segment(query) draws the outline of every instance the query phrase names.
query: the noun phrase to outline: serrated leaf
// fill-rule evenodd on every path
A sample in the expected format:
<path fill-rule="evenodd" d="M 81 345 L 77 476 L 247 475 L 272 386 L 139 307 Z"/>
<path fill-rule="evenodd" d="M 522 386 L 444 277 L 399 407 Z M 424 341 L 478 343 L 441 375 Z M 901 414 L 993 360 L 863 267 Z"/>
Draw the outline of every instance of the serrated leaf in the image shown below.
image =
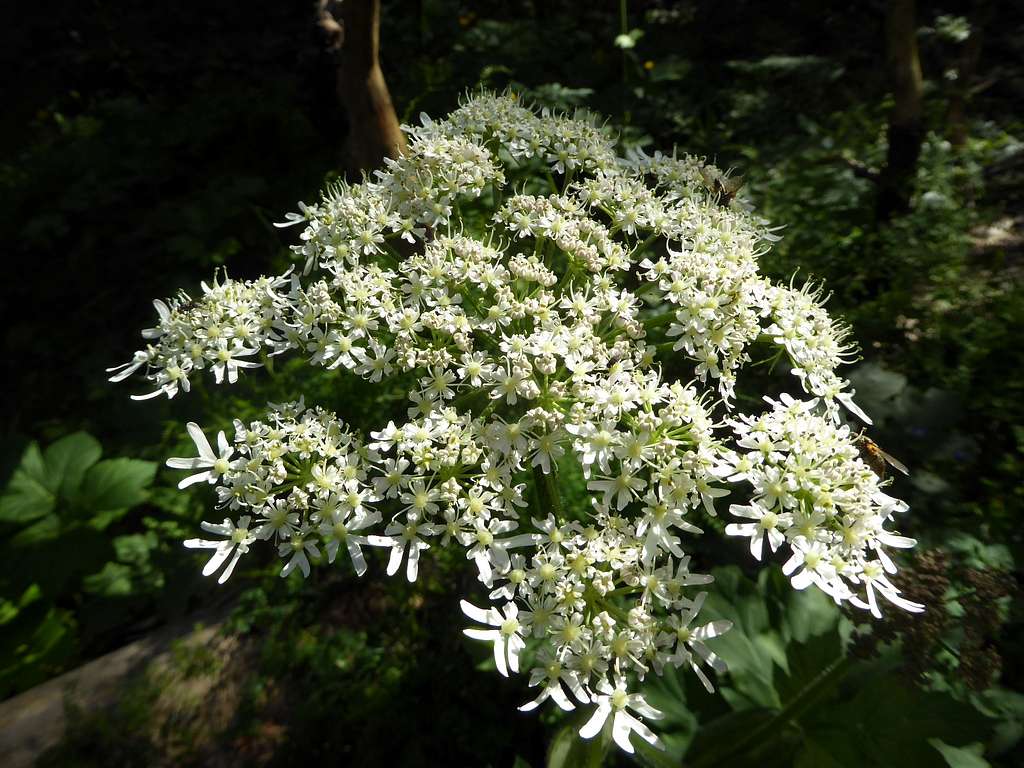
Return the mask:
<path fill-rule="evenodd" d="M 86 471 L 98 461 L 103 453 L 100 443 L 92 436 L 84 432 L 77 432 L 59 439 L 46 448 L 43 456 L 48 476 L 54 484 L 53 487 L 58 497 L 70 498 L 77 493 Z"/>
<path fill-rule="evenodd" d="M 33 442 L 26 448 L 20 464 L 14 471 L 6 489 L 0 499 L 0 522 L 19 524 L 24 524 L 45 516 L 54 510 L 56 502 L 56 491 L 58 484 L 53 477 L 48 475 L 42 454 L 37 443 Z"/>
<path fill-rule="evenodd" d="M 134 534 L 119 536 L 114 539 L 113 544 L 117 559 L 120 563 L 142 565 L 149 561 L 150 552 L 158 546 L 158 538 L 154 532 L 150 531 L 144 534 Z"/>
<path fill-rule="evenodd" d="M 9 542 L 12 547 L 17 548 L 33 547 L 57 538 L 61 534 L 60 519 L 54 514 L 48 514 L 43 519 L 39 520 L 24 528 L 11 538 Z"/>
<path fill-rule="evenodd" d="M 132 567 L 119 563 L 107 562 L 101 571 L 84 578 L 83 587 L 86 592 L 104 597 L 123 597 L 132 594 Z"/>
<path fill-rule="evenodd" d="M 787 661 L 788 671 L 777 676 L 776 687 L 781 699 L 788 703 L 796 697 L 842 656 L 842 644 L 837 628 L 830 632 L 812 637 L 804 643 L 792 642 L 787 650 Z M 837 678 L 830 683 L 830 689 L 836 688 L 842 679 Z"/>
<path fill-rule="evenodd" d="M 856 757 L 856 768 L 885 767 L 896 765 L 941 767 L 948 765 L 942 755 L 929 743 L 929 739 L 942 738 L 944 742 L 962 745 L 988 740 L 994 723 L 968 704 L 959 702 L 947 694 L 924 690 L 879 665 L 874 673 L 870 667 L 862 667 L 860 672 L 849 677 L 859 685 L 856 695 L 835 700 L 828 709 L 821 712 L 817 724 L 809 717 L 801 722 L 810 734 L 822 728 L 829 732 L 829 739 L 818 738 L 822 742 L 831 744 Z M 836 732 L 834 725 L 838 722 L 847 724 L 841 734 Z"/>
<path fill-rule="evenodd" d="M 785 624 L 788 635 L 798 642 L 805 643 L 810 637 L 827 633 L 838 625 L 840 614 L 834 602 L 819 590 L 807 590 L 799 591 L 788 589 L 787 610 L 785 616 Z"/>
<path fill-rule="evenodd" d="M 70 656 L 74 649 L 73 624 L 68 614 L 52 607 L 46 603 L 35 603 L 29 610 L 19 615 L 12 626 L 7 626 L 0 637 L 0 699 L 13 692 L 29 687 L 50 677 L 55 669 Z"/>
<path fill-rule="evenodd" d="M 991 768 L 989 762 L 983 758 L 984 749 L 983 745 L 979 743 L 963 747 L 956 747 L 948 744 L 937 738 L 933 738 L 928 741 L 942 756 L 950 768 Z"/>
<path fill-rule="evenodd" d="M 837 752 L 834 742 L 826 741 L 821 741 L 814 739 L 806 738 L 794 761 L 794 768 L 853 768 L 857 763 L 843 762 Z"/>
<path fill-rule="evenodd" d="M 600 768 L 607 752 L 610 741 L 610 717 L 601 733 L 589 740 L 582 739 L 579 735 L 578 730 L 587 720 L 580 716 L 576 716 L 556 733 L 549 745 L 546 768 Z M 589 709 L 580 714 L 589 717 L 593 710 Z"/>
<path fill-rule="evenodd" d="M 716 763 L 718 755 L 730 748 L 753 731 L 774 719 L 775 711 L 765 708 L 759 708 L 730 713 L 701 724 L 687 752 L 685 765 L 697 764 L 702 765 L 706 764 L 711 765 Z"/>
<path fill-rule="evenodd" d="M 93 513 L 128 510 L 145 500 L 147 487 L 151 484 L 157 468 L 157 463 L 127 458 L 117 458 L 102 461 L 91 467 L 85 475 L 75 505 L 80 511 Z"/>

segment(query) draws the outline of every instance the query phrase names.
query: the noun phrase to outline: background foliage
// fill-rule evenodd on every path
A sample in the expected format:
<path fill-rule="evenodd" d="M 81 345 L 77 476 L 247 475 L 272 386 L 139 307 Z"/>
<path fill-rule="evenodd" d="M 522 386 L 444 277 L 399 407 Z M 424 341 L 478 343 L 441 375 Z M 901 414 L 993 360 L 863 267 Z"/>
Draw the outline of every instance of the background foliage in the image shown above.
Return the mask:
<path fill-rule="evenodd" d="M 227 658 L 190 651 L 175 656 L 177 677 L 211 676 L 241 692 L 218 728 L 201 738 L 180 723 L 176 740 L 155 731 L 165 678 L 144 679 L 110 714 L 81 713 L 63 745 L 44 759 L 53 765 L 213 764 L 232 753 L 261 766 L 327 759 L 352 764 L 597 765 L 602 745 L 576 743 L 567 720 L 516 714 L 525 684 L 478 673 L 489 662 L 461 639 L 455 595 L 470 584 L 464 564 L 440 557 L 413 587 L 374 575 L 360 583 L 338 572 L 300 584 L 256 567 L 220 590 L 199 580 L 199 563 L 179 546 L 213 504 L 206 488 L 180 494 L 158 462 L 190 450 L 181 425 L 192 418 L 215 430 L 302 390 L 360 427 L 401 406 L 400 396 L 333 373 L 310 382 L 301 364 L 248 378 L 231 391 L 206 385 L 186 398 L 136 405 L 102 371 L 126 358 L 152 316 L 148 298 L 191 289 L 221 266 L 240 278 L 285 268 L 290 232 L 269 226 L 333 176 L 347 124 L 334 95 L 334 70 L 307 3 L 58 2 L 26 7 L 0 33 L 7 97 L 0 119 L 0 227 L 8 254 L 2 290 L 4 349 L 0 521 L 0 696 L 11 695 L 172 620 L 218 605 L 233 607 L 224 632 L 239 644 Z M 776 571 L 753 574 L 739 545 L 709 542 L 697 565 L 720 565 L 710 607 L 740 627 L 721 641 L 731 668 L 720 695 L 708 696 L 687 674 L 650 683 L 650 697 L 664 711 L 668 755 L 642 754 L 649 765 L 887 765 L 1012 766 L 1024 762 L 1024 639 L 1019 592 L 1024 461 L 1024 356 L 1016 335 L 1024 320 L 1021 277 L 1024 67 L 1021 63 L 1024 14 L 1011 3 L 953 0 L 918 5 L 927 130 L 908 214 L 879 223 L 870 173 L 884 164 L 889 93 L 884 64 L 884 2 L 525 2 L 419 0 L 383 3 L 383 65 L 400 118 L 446 113 L 467 88 L 511 86 L 547 107 L 587 107 L 606 115 L 629 145 L 704 153 L 746 175 L 743 199 L 785 230 L 764 268 L 781 279 L 824 279 L 834 293 L 830 308 L 850 320 L 866 358 L 851 375 L 878 427 L 871 435 L 913 470 L 894 487 L 913 506 L 908 531 L 922 542 L 909 587 L 936 607 L 918 624 L 857 625 L 817 595 L 793 595 Z M 969 30 L 983 32 L 964 144 L 949 141 L 948 104 Z"/>

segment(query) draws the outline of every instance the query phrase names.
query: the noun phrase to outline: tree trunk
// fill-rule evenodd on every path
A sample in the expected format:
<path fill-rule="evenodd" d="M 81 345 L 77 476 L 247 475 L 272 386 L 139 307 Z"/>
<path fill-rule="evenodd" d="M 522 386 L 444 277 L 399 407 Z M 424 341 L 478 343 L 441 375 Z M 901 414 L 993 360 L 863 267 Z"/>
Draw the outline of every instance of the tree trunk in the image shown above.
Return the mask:
<path fill-rule="evenodd" d="M 321 0 L 320 26 L 327 32 L 338 54 L 337 93 L 347 115 L 349 129 L 343 150 L 345 170 L 351 176 L 358 176 L 381 166 L 385 157 L 396 158 L 406 149 L 406 143 L 379 62 L 380 0 L 344 0 L 340 4 L 326 0 Z"/>
<path fill-rule="evenodd" d="M 877 220 L 884 223 L 909 210 L 913 180 L 924 136 L 923 115 L 923 85 L 916 37 L 915 0 L 889 0 L 885 24 L 887 65 L 892 86 L 894 104 L 889 119 L 887 160 L 879 178 L 877 206 Z"/>
<path fill-rule="evenodd" d="M 952 145 L 958 149 L 965 145 L 968 133 L 967 107 L 972 95 L 973 83 L 981 54 L 983 28 L 991 18 L 993 5 L 984 1 L 971 21 L 970 35 L 964 43 L 957 61 L 956 72 L 956 79 L 951 88 L 947 113 L 947 135 Z"/>

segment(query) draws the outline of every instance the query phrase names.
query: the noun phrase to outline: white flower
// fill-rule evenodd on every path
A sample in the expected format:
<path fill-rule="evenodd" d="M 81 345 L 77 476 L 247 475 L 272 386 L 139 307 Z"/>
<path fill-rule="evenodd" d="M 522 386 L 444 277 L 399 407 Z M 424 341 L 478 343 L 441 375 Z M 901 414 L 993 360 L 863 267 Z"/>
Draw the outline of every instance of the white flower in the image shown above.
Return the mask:
<path fill-rule="evenodd" d="M 608 718 L 612 717 L 612 736 L 616 744 L 627 753 L 632 754 L 635 750 L 629 738 L 634 732 L 651 745 L 659 749 L 664 749 L 664 745 L 646 725 L 627 710 L 631 709 L 642 716 L 651 719 L 661 719 L 665 715 L 649 705 L 640 693 L 628 693 L 625 681 L 620 679 L 613 688 L 606 681 L 602 681 L 594 698 L 597 706 L 593 714 L 579 731 L 580 736 L 585 739 L 592 739 L 603 729 Z"/>
<path fill-rule="evenodd" d="M 539 653 L 531 673 L 529 685 L 535 687 L 543 684 L 541 691 L 534 699 L 520 706 L 519 710 L 524 712 L 531 711 L 550 698 L 562 711 L 571 711 L 576 707 L 565 691 L 566 687 L 578 701 L 585 704 L 591 701 L 575 671 L 567 668 L 555 657 L 550 649 L 545 648 Z"/>
<path fill-rule="evenodd" d="M 780 528 L 785 528 L 792 523 L 792 515 L 787 513 L 778 513 L 767 510 L 758 503 L 747 505 L 730 505 L 730 513 L 738 517 L 754 520 L 754 523 L 730 523 L 725 527 L 726 535 L 750 537 L 750 551 L 756 560 L 761 560 L 764 540 L 767 540 L 771 552 L 775 552 L 784 541 L 785 537 Z"/>
<path fill-rule="evenodd" d="M 318 558 L 320 554 L 315 542 L 307 535 L 311 533 L 308 529 L 302 529 L 292 534 L 288 539 L 280 542 L 278 546 L 280 556 L 289 558 L 281 573 L 282 577 L 288 576 L 295 568 L 299 568 L 304 576 L 308 576 L 310 572 L 310 563 L 308 557 Z"/>
<path fill-rule="evenodd" d="M 194 298 L 183 294 L 155 303 L 158 319 L 129 363 L 109 371 L 114 382 L 136 374 L 149 382 L 142 399 L 188 392 L 196 375 L 231 383 L 259 361 L 291 352 L 317 369 L 358 375 L 380 386 L 357 421 L 376 425 L 363 433 L 305 400 L 269 406 L 265 417 L 236 426 L 233 444 L 220 432 L 216 452 L 196 425 L 188 424 L 199 456 L 170 459 L 169 466 L 190 471 L 181 487 L 205 481 L 216 487 L 216 504 L 234 516 L 207 529 L 225 540 L 189 540 L 188 546 L 215 550 L 206 570 L 228 574 L 255 539 L 272 542 L 283 562 L 282 575 L 334 562 L 344 549 L 359 576 L 367 570 L 364 546 L 388 547 L 387 573 L 416 580 L 422 552 L 433 545 L 459 548 L 474 564 L 496 607 L 463 609 L 484 625 L 466 633 L 492 642 L 499 672 L 516 671 L 527 634 L 538 646 L 529 682 L 540 689 L 526 711 L 549 699 L 564 710 L 593 699 L 597 709 L 582 731 L 593 737 L 607 722 L 619 747 L 632 752 L 631 734 L 656 741 L 637 716 L 657 716 L 628 686 L 671 665 L 690 668 L 709 689 L 708 668 L 723 669 L 711 647 L 728 622 L 696 623 L 705 594 L 691 592 L 712 577 L 688 570 L 702 515 L 716 516 L 716 501 L 738 492 L 726 534 L 746 538 L 753 558 L 786 548 L 786 573 L 797 590 L 813 586 L 877 615 L 883 601 L 912 612 L 921 609 L 894 588 L 895 551 L 914 545 L 895 531 L 895 517 L 907 511 L 862 460 L 841 408 L 864 418 L 838 368 L 855 357 L 847 328 L 827 313 L 821 286 L 777 285 L 759 272 L 758 259 L 776 238 L 768 224 L 740 206 L 723 206 L 706 185 L 723 174 L 700 157 L 629 152 L 623 159 L 603 128 L 586 118 L 530 110 L 512 95 L 477 94 L 446 118 L 408 127 L 409 149 L 359 184 L 333 183 L 316 205 L 302 206 L 281 225 L 303 224 L 294 255 L 303 271 L 242 281 L 220 276 Z M 796 377 L 780 383 L 803 394 L 750 399 L 755 342 L 773 347 Z M 581 474 L 588 498 L 574 510 L 557 493 Z M 548 187 L 548 170 L 563 175 L 564 189 L 543 196 L 525 192 Z M 674 349 L 670 380 L 659 365 Z M 523 533 L 518 522 L 525 513 L 535 526 Z M 756 412 L 737 412 L 737 403 L 751 403 Z"/>
<path fill-rule="evenodd" d="M 222 584 L 229 578 L 242 555 L 247 553 L 250 545 L 257 537 L 249 530 L 250 516 L 244 515 L 235 523 L 226 517 L 221 525 L 203 521 L 200 526 L 208 532 L 227 537 L 222 541 L 197 539 L 186 540 L 183 545 L 189 548 L 210 549 L 215 550 L 211 558 L 203 569 L 203 575 L 208 576 L 216 572 L 227 561 L 227 565 L 217 581 Z"/>
<path fill-rule="evenodd" d="M 345 513 L 335 509 L 331 515 L 322 520 L 319 531 L 326 542 L 326 550 L 329 563 L 333 563 L 339 549 L 343 546 L 351 558 L 356 574 L 361 577 L 368 569 L 361 547 L 369 543 L 367 536 L 357 534 L 353 532 L 367 529 L 381 520 L 379 512 L 365 513 Z"/>
<path fill-rule="evenodd" d="M 182 489 L 199 482 L 215 483 L 231 469 L 231 459 L 234 452 L 223 431 L 219 432 L 217 438 L 219 454 L 215 453 L 201 428 L 194 422 L 188 422 L 187 429 L 200 455 L 195 458 L 169 458 L 166 463 L 169 468 L 190 470 L 203 469 L 204 471 L 191 475 L 179 482 L 178 487 Z"/>
<path fill-rule="evenodd" d="M 876 562 L 866 562 L 861 565 L 861 572 L 858 579 L 865 585 L 867 596 L 867 601 L 862 600 L 855 595 L 850 598 L 851 602 L 859 607 L 868 609 L 877 618 L 881 618 L 881 611 L 879 610 L 876 593 L 880 594 L 893 604 L 902 609 L 914 613 L 924 612 L 925 608 L 922 604 L 914 602 L 900 596 L 900 590 L 893 585 L 886 575 L 880 563 Z"/>
<path fill-rule="evenodd" d="M 588 489 L 602 492 L 604 496 L 603 503 L 608 506 L 614 496 L 616 509 L 621 511 L 633 499 L 636 494 L 646 486 L 646 481 L 632 473 L 624 466 L 616 477 L 601 477 L 597 479 L 588 481 L 587 485 Z"/>
<path fill-rule="evenodd" d="M 237 382 L 239 368 L 259 368 L 262 363 L 241 359 L 245 357 L 257 353 L 258 349 L 245 347 L 240 341 L 236 340 L 229 346 L 227 339 L 221 338 L 215 342 L 215 346 L 206 355 L 213 361 L 212 369 L 214 373 L 216 383 L 222 383 L 225 378 L 232 384 Z"/>
<path fill-rule="evenodd" d="M 667 624 L 674 634 L 676 649 L 672 659 L 676 665 L 687 664 L 691 667 L 709 693 L 714 692 L 714 688 L 710 680 L 700 667 L 698 663 L 702 660 L 719 673 L 728 671 L 724 661 L 709 648 L 704 641 L 720 636 L 732 628 L 732 622 L 725 620 L 716 620 L 699 627 L 691 627 L 708 594 L 702 591 L 681 614 L 670 617 Z M 696 659 L 691 650 L 697 653 Z"/>
<path fill-rule="evenodd" d="M 493 648 L 495 663 L 500 674 L 507 677 L 509 672 L 519 672 L 519 655 L 526 645 L 521 635 L 523 627 L 519 620 L 518 606 L 513 602 L 509 602 L 505 605 L 503 614 L 492 608 L 483 610 L 462 599 L 460 605 L 465 615 L 477 622 L 495 628 L 491 629 L 469 628 L 464 630 L 464 634 L 474 639 L 493 642 Z"/>
<path fill-rule="evenodd" d="M 443 526 L 418 522 L 415 516 L 410 516 L 405 524 L 393 522 L 384 529 L 385 536 L 371 536 L 367 539 L 371 545 L 392 547 L 386 574 L 393 576 L 400 568 L 404 557 L 407 561 L 406 575 L 409 582 L 417 581 L 420 552 L 430 547 L 422 537 L 435 535 L 443 531 Z"/>

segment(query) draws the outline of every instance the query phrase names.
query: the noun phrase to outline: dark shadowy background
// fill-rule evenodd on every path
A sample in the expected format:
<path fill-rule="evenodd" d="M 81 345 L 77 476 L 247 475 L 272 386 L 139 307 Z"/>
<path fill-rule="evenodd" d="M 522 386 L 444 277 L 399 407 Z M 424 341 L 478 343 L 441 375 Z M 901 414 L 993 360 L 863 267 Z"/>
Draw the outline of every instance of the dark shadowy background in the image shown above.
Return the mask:
<path fill-rule="evenodd" d="M 178 493 L 162 459 L 188 450 L 182 424 L 195 419 L 212 431 L 303 391 L 349 415 L 370 412 L 380 393 L 336 376 L 307 381 L 299 364 L 270 380 L 256 373 L 229 391 L 207 383 L 175 401 L 130 402 L 134 384 L 108 385 L 104 368 L 128 360 L 154 315 L 150 299 L 196 288 L 220 269 L 242 278 L 284 270 L 295 231 L 270 226 L 337 176 L 348 123 L 335 91 L 335 64 L 310 2 L 55 2 L 21 5 L 0 32 L 0 199 L 3 411 L 0 415 L 0 485 L 9 484 L 0 516 L 0 698 L 13 695 L 165 626 L 212 616 L 223 622 L 215 645 L 177 649 L 169 671 L 134 682 L 112 711 L 70 713 L 66 739 L 43 758 L 50 765 L 352 764 L 539 765 L 562 720 L 518 714 L 525 687 L 477 670 L 487 661 L 461 638 L 456 596 L 472 582 L 458 560 L 440 558 L 414 589 L 373 573 L 361 582 L 324 569 L 309 582 L 281 581 L 261 565 L 220 588 L 197 577 L 200 562 L 179 546 L 212 507 L 212 493 Z M 936 607 L 916 625 L 885 624 L 856 634 L 847 652 L 868 659 L 861 687 L 831 690 L 831 722 L 793 719 L 756 758 L 760 765 L 918 765 L 1020 765 L 1024 714 L 1020 577 L 1024 457 L 1022 246 L 1024 239 L 1024 9 L 1018 3 L 978 0 L 917 2 L 915 28 L 923 81 L 920 152 L 911 163 L 905 207 L 879 213 L 880 180 L 890 162 L 892 82 L 887 65 L 886 2 L 643 1 L 618 2 L 409 0 L 382 4 L 381 62 L 400 121 L 447 113 L 468 89 L 511 87 L 552 108 L 586 107 L 605 115 L 627 145 L 694 152 L 745 175 L 744 199 L 786 230 L 763 269 L 781 279 L 825 279 L 833 311 L 849 320 L 865 357 L 851 373 L 866 409 L 879 419 L 872 436 L 913 470 L 893 488 L 913 506 L 907 528 L 922 544 L 907 564 L 908 589 Z M 707 760 L 710 723 L 750 732 L 752 712 L 785 706 L 800 665 L 820 670 L 852 626 L 824 608 L 815 631 L 770 579 L 757 579 L 739 548 L 725 545 L 710 562 L 723 566 L 721 605 L 771 607 L 748 627 L 775 650 L 739 650 L 731 707 L 683 688 L 669 724 L 679 747 Z M 197 677 L 208 684 L 189 705 L 160 694 Z M 42 478 L 43 491 L 25 487 L 29 476 Z M 910 720 L 902 741 L 889 731 Z"/>

